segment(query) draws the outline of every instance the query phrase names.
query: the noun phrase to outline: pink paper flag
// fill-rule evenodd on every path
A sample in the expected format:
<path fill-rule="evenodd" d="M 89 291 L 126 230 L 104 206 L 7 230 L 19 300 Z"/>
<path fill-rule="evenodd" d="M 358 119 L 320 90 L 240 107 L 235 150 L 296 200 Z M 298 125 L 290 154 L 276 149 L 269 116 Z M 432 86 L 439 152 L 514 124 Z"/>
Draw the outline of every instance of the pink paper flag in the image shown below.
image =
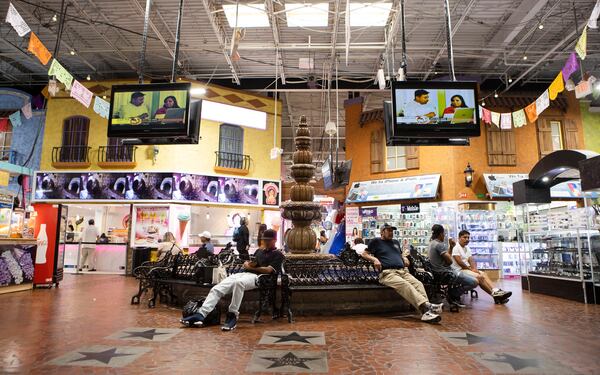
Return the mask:
<path fill-rule="evenodd" d="M 569 57 L 563 68 L 562 67 L 563 78 L 565 82 L 568 80 L 572 73 L 573 73 L 578 69 L 579 65 L 575 52 L 572 52 Z"/>
<path fill-rule="evenodd" d="M 506 130 L 511 129 L 512 125 L 512 118 L 511 113 L 503 113 L 499 115 L 501 115 L 500 126 L 501 129 L 505 129 Z"/>
<path fill-rule="evenodd" d="M 75 79 L 71 89 L 70 96 L 77 100 L 85 106 L 89 108 L 93 95 L 93 93 L 84 86 L 78 81 Z"/>
<path fill-rule="evenodd" d="M 482 118 L 484 122 L 484 123 L 491 124 L 492 121 L 491 116 L 491 111 L 485 108 L 482 108 Z"/>

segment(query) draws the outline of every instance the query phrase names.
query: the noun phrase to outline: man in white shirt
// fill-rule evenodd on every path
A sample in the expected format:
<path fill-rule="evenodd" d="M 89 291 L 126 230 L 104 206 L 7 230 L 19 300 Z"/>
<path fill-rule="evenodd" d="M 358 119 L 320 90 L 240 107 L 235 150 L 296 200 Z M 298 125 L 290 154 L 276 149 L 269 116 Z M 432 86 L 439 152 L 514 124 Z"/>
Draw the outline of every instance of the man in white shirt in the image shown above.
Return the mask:
<path fill-rule="evenodd" d="M 82 236 L 82 242 L 81 246 L 82 256 L 79 271 L 82 271 L 82 269 L 88 260 L 89 258 L 88 270 L 91 272 L 96 271 L 95 265 L 96 265 L 95 251 L 96 243 L 98 239 L 99 233 L 97 227 L 94 226 L 95 222 L 92 218 L 88 222 L 89 226 L 84 229 Z"/>
<path fill-rule="evenodd" d="M 465 273 L 470 276 L 475 277 L 479 283 L 479 285 L 483 290 L 494 298 L 495 303 L 500 304 L 506 303 L 512 294 L 510 291 L 504 291 L 498 288 L 496 288 L 486 273 L 477 269 L 477 265 L 473 258 L 470 250 L 467 246 L 470 241 L 470 233 L 465 230 L 459 231 L 459 241 L 454 247 L 452 253 L 452 264 L 451 266 L 456 272 Z"/>
<path fill-rule="evenodd" d="M 414 96 L 414 100 L 406 104 L 403 111 L 404 117 L 410 117 L 415 118 L 416 123 L 428 123 L 433 121 L 437 116 L 437 110 L 434 104 L 429 102 L 429 92 L 425 90 L 420 89 L 415 91 Z"/>

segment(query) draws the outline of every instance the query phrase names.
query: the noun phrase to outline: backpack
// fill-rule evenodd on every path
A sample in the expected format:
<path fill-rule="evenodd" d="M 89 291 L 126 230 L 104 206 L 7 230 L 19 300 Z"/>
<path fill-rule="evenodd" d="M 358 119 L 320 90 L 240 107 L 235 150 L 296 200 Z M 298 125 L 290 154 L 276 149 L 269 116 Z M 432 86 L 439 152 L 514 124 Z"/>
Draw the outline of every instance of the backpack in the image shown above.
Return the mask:
<path fill-rule="evenodd" d="M 188 301 L 184 306 L 182 310 L 183 319 L 197 313 L 204 302 L 206 298 L 201 298 L 199 299 L 193 299 Z M 217 325 L 221 325 L 221 310 L 218 304 L 205 318 L 203 322 L 203 326 Z"/>
<path fill-rule="evenodd" d="M 232 240 L 235 242 L 239 242 L 241 239 L 240 231 L 241 225 L 240 227 L 236 227 L 234 230 Z"/>

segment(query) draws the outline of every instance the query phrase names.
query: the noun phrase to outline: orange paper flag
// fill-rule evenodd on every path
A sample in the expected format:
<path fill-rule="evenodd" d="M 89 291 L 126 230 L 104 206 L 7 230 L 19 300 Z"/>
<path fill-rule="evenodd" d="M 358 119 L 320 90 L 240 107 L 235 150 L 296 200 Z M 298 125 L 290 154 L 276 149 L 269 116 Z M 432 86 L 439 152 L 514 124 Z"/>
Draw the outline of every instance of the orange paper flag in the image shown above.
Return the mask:
<path fill-rule="evenodd" d="M 528 120 L 532 123 L 536 121 L 538 117 L 537 111 L 536 108 L 536 104 L 537 103 L 533 102 L 524 109 L 527 115 Z"/>
<path fill-rule="evenodd" d="M 28 47 L 28 51 L 34 54 L 40 61 L 44 66 L 48 63 L 52 55 L 45 46 L 32 31 L 30 34 L 30 39 Z"/>
<path fill-rule="evenodd" d="M 558 94 L 564 90 L 564 83 L 562 71 L 556 76 L 556 77 L 554 81 L 551 84 L 548 89 L 548 92 L 550 100 L 555 100 Z"/>

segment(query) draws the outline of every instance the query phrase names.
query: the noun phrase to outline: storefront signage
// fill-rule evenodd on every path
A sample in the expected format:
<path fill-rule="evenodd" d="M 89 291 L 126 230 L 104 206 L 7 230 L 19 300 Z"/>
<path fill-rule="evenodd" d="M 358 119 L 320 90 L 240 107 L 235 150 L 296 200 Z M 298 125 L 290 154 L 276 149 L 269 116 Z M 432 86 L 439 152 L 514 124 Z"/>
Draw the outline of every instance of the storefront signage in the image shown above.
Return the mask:
<path fill-rule="evenodd" d="M 13 196 L 8 194 L 4 194 L 0 193 L 0 209 L 5 208 L 12 209 L 13 207 L 14 198 Z"/>
<path fill-rule="evenodd" d="M 360 236 L 360 232 L 362 229 L 359 212 L 359 207 L 346 207 L 345 213 L 346 227 L 346 240 L 351 241 L 355 238 Z"/>
<path fill-rule="evenodd" d="M 414 204 L 405 204 L 401 205 L 401 213 L 419 213 L 420 211 L 420 204 L 418 203 Z"/>
<path fill-rule="evenodd" d="M 359 202 L 384 201 L 389 200 L 418 199 L 436 198 L 440 178 L 440 174 L 434 174 L 432 175 L 427 175 L 380 180 L 357 182 L 353 183 L 350 190 L 346 201 L 352 203 Z"/>
<path fill-rule="evenodd" d="M 513 198 L 513 183 L 528 178 L 528 174 L 484 174 L 484 178 L 486 186 L 491 198 Z M 573 180 L 553 186 L 550 191 L 552 198 L 582 198 L 583 196 L 580 180 Z M 600 195 L 596 192 L 587 192 L 586 197 L 595 198 Z"/>
<path fill-rule="evenodd" d="M 368 208 L 360 208 L 360 216 L 363 217 L 377 217 L 377 207 L 372 207 Z"/>
<path fill-rule="evenodd" d="M 125 202 L 129 203 L 142 202 L 201 202 L 205 204 L 221 204 L 256 205 L 275 207 L 280 206 L 280 183 L 276 181 L 266 181 L 255 179 L 248 179 L 225 176 L 216 176 L 182 173 L 144 172 L 127 173 L 98 171 L 86 173 L 76 172 L 36 172 L 35 179 L 34 196 L 33 201 L 40 202 L 74 200 L 90 202 L 98 201 Z"/>
<path fill-rule="evenodd" d="M 169 206 L 155 207 L 137 206 L 139 207 L 135 207 L 134 216 L 134 231 L 132 234 L 134 247 L 141 246 L 156 246 L 163 237 L 166 232 L 169 231 Z"/>

